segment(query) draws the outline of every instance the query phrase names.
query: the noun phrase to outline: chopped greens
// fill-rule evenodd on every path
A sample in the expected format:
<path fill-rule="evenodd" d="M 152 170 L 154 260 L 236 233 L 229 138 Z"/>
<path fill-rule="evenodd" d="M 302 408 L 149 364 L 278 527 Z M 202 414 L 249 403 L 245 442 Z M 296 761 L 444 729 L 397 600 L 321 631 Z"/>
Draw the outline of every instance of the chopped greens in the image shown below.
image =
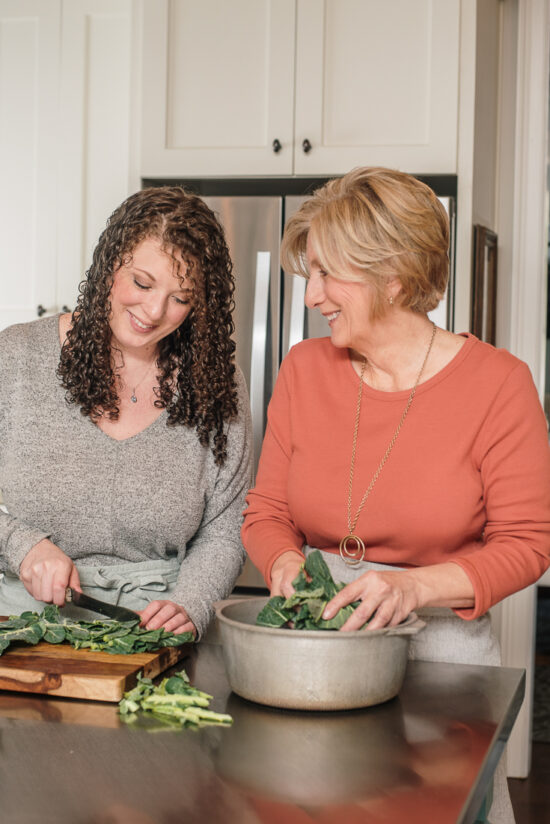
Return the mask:
<path fill-rule="evenodd" d="M 288 599 L 283 596 L 275 596 L 270 599 L 257 616 L 256 625 L 274 628 L 286 627 L 291 623 L 294 630 L 339 630 L 361 602 L 355 602 L 340 609 L 331 620 L 323 620 L 322 615 L 326 604 L 344 587 L 344 583 L 335 583 L 320 550 L 316 550 L 309 554 L 293 584 L 295 591 Z"/>
<path fill-rule="evenodd" d="M 152 680 L 144 677 L 138 672 L 138 683 L 133 689 L 125 693 L 119 704 L 119 713 L 124 721 L 133 722 L 138 719 L 138 710 L 167 724 L 179 727 L 196 727 L 208 724 L 227 725 L 233 723 L 230 715 L 217 713 L 208 709 L 212 696 L 191 686 L 186 672 L 182 670 L 174 675 L 163 679 L 159 686 L 154 686 Z"/>
<path fill-rule="evenodd" d="M 88 649 L 96 651 L 104 651 L 114 654 L 128 654 L 154 651 L 163 647 L 178 646 L 193 640 L 192 632 L 176 635 L 163 629 L 148 630 L 139 626 L 139 619 L 123 622 L 107 619 L 101 619 L 93 621 L 73 621 L 60 618 L 59 609 L 56 605 L 47 605 L 42 613 L 24 612 L 19 616 L 11 616 L 6 622 L 0 622 L 0 655 L 12 642 L 22 642 L 33 645 L 42 640 L 54 644 L 68 642 L 76 649 Z"/>

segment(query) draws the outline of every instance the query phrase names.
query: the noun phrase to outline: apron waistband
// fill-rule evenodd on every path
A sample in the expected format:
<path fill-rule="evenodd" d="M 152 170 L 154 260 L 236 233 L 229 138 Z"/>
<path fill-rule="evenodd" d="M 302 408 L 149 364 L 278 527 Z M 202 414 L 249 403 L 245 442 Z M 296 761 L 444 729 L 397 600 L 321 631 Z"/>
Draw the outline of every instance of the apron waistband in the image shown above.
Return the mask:
<path fill-rule="evenodd" d="M 149 561 L 134 563 L 117 564 L 96 567 L 84 565 L 77 566 L 81 585 L 88 587 L 95 587 L 119 593 L 128 593 L 137 589 L 154 592 L 164 592 L 177 580 L 179 571 L 179 563 L 176 559 L 172 561 Z"/>

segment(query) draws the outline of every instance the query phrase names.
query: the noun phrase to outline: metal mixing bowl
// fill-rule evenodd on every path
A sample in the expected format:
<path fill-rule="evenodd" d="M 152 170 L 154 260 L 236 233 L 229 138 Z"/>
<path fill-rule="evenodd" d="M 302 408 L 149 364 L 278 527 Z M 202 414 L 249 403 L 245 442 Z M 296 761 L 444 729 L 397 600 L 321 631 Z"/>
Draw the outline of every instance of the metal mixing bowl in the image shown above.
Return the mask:
<path fill-rule="evenodd" d="M 396 696 L 402 685 L 406 669 L 410 638 L 426 625 L 413 612 L 399 626 L 370 631 L 366 630 L 348 632 L 278 629 L 256 626 L 256 617 L 269 598 L 264 597 L 220 602 L 216 608 L 223 647 L 223 655 L 229 682 L 233 691 L 242 697 L 265 705 L 298 710 L 343 710 L 379 704 Z"/>

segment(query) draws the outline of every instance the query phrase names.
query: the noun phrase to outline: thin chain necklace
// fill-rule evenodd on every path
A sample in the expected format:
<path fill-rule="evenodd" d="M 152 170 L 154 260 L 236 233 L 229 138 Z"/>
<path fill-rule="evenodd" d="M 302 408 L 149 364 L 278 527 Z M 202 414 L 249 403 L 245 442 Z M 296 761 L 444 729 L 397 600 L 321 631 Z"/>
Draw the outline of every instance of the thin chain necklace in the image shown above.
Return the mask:
<path fill-rule="evenodd" d="M 146 371 L 141 379 L 133 388 L 130 400 L 133 404 L 137 403 L 138 399 L 136 395 L 136 391 L 143 382 L 149 373 L 150 370 L 153 365 L 156 364 L 156 357 L 148 366 Z"/>
<path fill-rule="evenodd" d="M 382 458 L 362 498 L 354 518 L 351 517 L 351 505 L 357 441 L 361 407 L 363 380 L 367 362 L 364 357 L 361 371 L 356 411 L 348 492 L 347 511 L 348 534 L 341 539 L 339 546 L 340 557 L 350 566 L 358 565 L 364 558 L 366 550 L 364 542 L 354 531 L 361 512 L 393 448 L 402 427 L 411 405 L 431 351 L 436 332 L 436 326 L 433 322 L 431 339 L 424 359 L 414 385 L 409 395 L 406 405 L 396 429 Z"/>

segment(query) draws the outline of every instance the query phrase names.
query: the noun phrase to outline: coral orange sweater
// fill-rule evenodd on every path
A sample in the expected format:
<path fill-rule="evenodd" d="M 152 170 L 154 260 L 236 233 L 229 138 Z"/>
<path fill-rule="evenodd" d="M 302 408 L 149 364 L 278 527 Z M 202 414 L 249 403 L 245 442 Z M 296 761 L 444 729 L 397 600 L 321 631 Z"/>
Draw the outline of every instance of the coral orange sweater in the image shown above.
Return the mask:
<path fill-rule="evenodd" d="M 454 610 L 464 618 L 476 618 L 504 597 L 536 581 L 550 564 L 550 453 L 546 420 L 528 367 L 505 350 L 498 350 L 470 335 L 456 357 L 436 375 L 420 385 L 391 454 L 366 503 L 355 529 L 367 546 L 366 560 L 407 568 L 452 561 L 460 565 L 472 581 L 475 595 L 475 608 Z M 268 412 L 268 423 L 255 486 L 248 494 L 242 536 L 249 555 L 269 583 L 271 566 L 278 556 L 290 549 L 301 550 L 304 544 L 337 553 L 340 540 L 347 532 L 347 502 L 351 453 L 359 379 L 350 361 L 348 350 L 334 348 L 329 338 L 307 340 L 293 348 L 282 364 Z M 352 499 L 352 518 L 391 439 L 410 392 L 381 392 L 364 385 Z"/>

